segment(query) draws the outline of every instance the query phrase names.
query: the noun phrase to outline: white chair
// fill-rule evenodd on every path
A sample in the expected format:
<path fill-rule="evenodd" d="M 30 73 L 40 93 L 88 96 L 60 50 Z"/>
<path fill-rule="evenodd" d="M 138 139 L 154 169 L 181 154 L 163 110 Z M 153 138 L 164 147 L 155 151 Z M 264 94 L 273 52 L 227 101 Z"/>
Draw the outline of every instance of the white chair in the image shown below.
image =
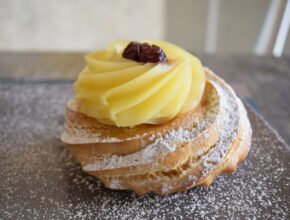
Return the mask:
<path fill-rule="evenodd" d="M 273 54 L 273 55 L 278 57 L 282 55 L 284 49 L 287 36 L 289 31 L 290 23 L 290 0 L 271 0 L 268 10 L 265 17 L 264 22 L 254 48 L 253 52 L 257 55 Z M 206 32 L 205 49 L 206 53 L 215 53 L 217 48 L 217 40 L 218 30 L 217 26 L 218 22 L 220 0 L 208 0 L 207 26 Z"/>

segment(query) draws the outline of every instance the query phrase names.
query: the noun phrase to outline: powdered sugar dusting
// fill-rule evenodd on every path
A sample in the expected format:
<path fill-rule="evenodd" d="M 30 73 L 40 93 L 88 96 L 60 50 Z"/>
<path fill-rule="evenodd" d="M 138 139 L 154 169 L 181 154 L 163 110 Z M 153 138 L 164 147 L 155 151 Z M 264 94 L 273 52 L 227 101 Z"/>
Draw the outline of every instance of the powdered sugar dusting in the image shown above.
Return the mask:
<path fill-rule="evenodd" d="M 161 156 L 167 154 L 167 153 L 175 151 L 175 145 L 168 142 L 162 142 L 159 138 L 159 140 L 154 142 L 143 149 L 141 151 L 123 156 L 114 155 L 106 157 L 103 157 L 96 162 L 94 163 L 85 165 L 83 168 L 86 171 L 93 171 L 103 169 L 109 169 L 123 167 L 132 166 L 138 164 L 142 164 L 154 162 L 158 156 Z"/>
<path fill-rule="evenodd" d="M 197 128 L 190 130 L 186 130 L 182 128 L 170 131 L 164 136 L 159 138 L 142 150 L 134 153 L 123 156 L 114 155 L 96 159 L 94 163 L 84 165 L 83 169 L 86 171 L 91 171 L 132 166 L 155 162 L 156 159 L 169 153 L 176 149 L 175 144 L 177 142 L 190 142 L 194 138 L 196 138 L 197 133 L 203 130 L 206 126 L 209 120 L 204 121 L 200 121 Z M 222 87 L 219 78 L 211 74 L 207 77 L 213 78 L 212 83 L 216 89 L 220 98 L 220 103 L 213 108 L 206 114 L 212 115 L 212 114 L 218 106 L 223 114 L 217 117 L 219 129 L 219 140 L 215 145 L 212 151 L 201 160 L 203 160 L 202 165 L 204 171 L 203 175 L 206 176 L 215 166 L 212 162 L 218 163 L 223 160 L 224 157 L 230 148 L 232 142 L 235 138 L 239 127 L 240 115 L 240 110 L 237 102 L 237 98 L 232 90 L 227 86 Z M 209 100 L 214 100 L 218 98 L 212 98 Z M 164 148 L 164 146 L 169 146 L 171 147 Z"/>
<path fill-rule="evenodd" d="M 205 155 L 201 157 L 199 161 L 194 163 L 198 163 L 202 171 L 202 178 L 206 176 L 217 167 L 217 164 L 223 161 L 226 155 L 229 151 L 231 147 L 233 142 L 236 138 L 241 122 L 248 124 L 248 131 L 251 131 L 246 114 L 246 113 L 242 104 L 236 96 L 233 90 L 219 78 L 215 75 L 209 74 L 207 77 L 212 80 L 211 82 L 217 90 L 220 97 L 220 108 L 222 113 L 222 117 L 218 117 L 219 136 L 220 138 L 210 151 Z M 180 182 L 179 177 L 171 177 L 170 185 L 166 183 L 163 183 L 162 192 L 165 193 L 170 193 L 170 187 Z M 188 180 L 191 184 L 191 185 L 200 180 L 200 177 L 195 177 Z M 164 180 L 158 176 L 157 176 L 150 180 L 152 181 L 159 182 L 164 182 Z M 145 176 L 142 180 L 138 178 L 138 183 L 141 183 L 145 185 L 148 181 Z M 185 176 L 186 175 L 191 172 L 191 167 L 189 167 L 185 170 L 183 170 Z M 186 132 L 184 139 L 194 136 L 190 132 Z M 168 140 L 166 135 L 165 134 L 164 141 Z M 139 156 L 141 157 L 148 156 L 143 154 Z M 191 176 L 194 174 L 189 174 Z"/>
<path fill-rule="evenodd" d="M 216 164 L 222 161 L 228 152 L 231 147 L 233 140 L 236 138 L 241 120 L 240 116 L 242 115 L 242 110 L 243 106 L 238 104 L 238 100 L 235 94 L 228 85 L 224 85 L 223 88 L 219 86 L 221 79 L 211 74 L 210 78 L 214 80 L 211 82 L 216 86 L 221 96 L 221 106 L 225 107 L 222 109 L 223 117 L 219 120 L 218 126 L 222 129 L 219 129 L 219 137 L 220 137 L 218 141 L 209 153 L 202 158 L 203 175 L 204 177 L 208 175 L 208 173 L 214 169 Z M 248 120 L 246 117 L 244 120 Z"/>
<path fill-rule="evenodd" d="M 149 133 L 134 134 L 128 137 L 123 137 L 120 139 L 116 137 L 109 137 L 102 134 L 98 133 L 98 130 L 91 130 L 91 127 L 77 125 L 73 122 L 71 120 L 67 120 L 65 124 L 65 132 L 62 133 L 62 139 L 66 143 L 75 144 L 80 143 L 78 144 L 101 143 L 116 143 L 134 140 L 142 138 L 148 136 L 149 140 L 152 141 L 161 136 L 161 134 L 156 134 L 149 136 Z M 186 130 L 182 131 L 183 133 L 188 132 L 193 138 L 199 132 L 204 129 L 206 125 L 211 124 L 217 115 L 217 113 L 219 101 L 215 93 L 215 90 L 211 88 L 207 88 L 209 91 L 207 97 L 209 101 L 206 107 L 204 107 L 208 109 L 205 114 L 200 117 L 196 117 L 194 123 L 199 125 L 196 128 L 189 131 Z"/>
<path fill-rule="evenodd" d="M 221 107 L 217 100 L 216 94 L 209 94 L 216 97 L 209 97 L 212 102 L 208 110 L 204 116 L 205 120 L 200 120 L 197 126 L 190 130 L 185 129 L 181 128 L 167 132 L 164 136 L 159 136 L 150 144 L 141 150 L 137 152 L 130 154 L 122 156 L 116 155 L 112 155 L 94 158 L 96 162 L 84 165 L 83 168 L 86 171 L 94 171 L 99 170 L 125 167 L 156 162 L 156 159 L 169 153 L 175 151 L 177 142 L 189 142 L 191 141 L 207 128 L 207 125 L 211 124 L 219 116 L 217 112 L 217 108 Z"/>
<path fill-rule="evenodd" d="M 70 91 L 71 85 L 59 84 L 29 84 L 24 85 L 12 84 L 5 85 L 0 83 L 0 125 L 1 129 L 0 142 L 0 219 L 160 219 L 187 219 L 191 218 L 202 219 L 290 219 L 290 197 L 289 193 L 290 171 L 289 150 L 270 128 L 265 124 L 261 118 L 257 117 L 250 110 L 249 114 L 253 128 L 253 137 L 252 148 L 248 157 L 235 175 L 225 175 L 218 177 L 211 187 L 197 187 L 184 192 L 163 197 L 151 194 L 143 197 L 138 197 L 133 193 L 126 191 L 117 191 L 104 188 L 97 179 L 82 172 L 80 167 L 70 155 L 64 146 L 59 140 L 59 136 L 62 129 L 65 104 L 71 94 Z"/>
<path fill-rule="evenodd" d="M 125 140 L 131 140 L 136 139 L 141 137 L 137 136 L 137 135 L 131 138 L 121 139 L 114 137 L 102 137 L 100 133 L 95 133 L 89 132 L 85 129 L 81 129 L 79 128 L 77 129 L 71 129 L 75 132 L 71 133 L 63 132 L 62 135 L 62 139 L 67 141 L 67 143 L 75 144 L 78 143 L 85 144 L 96 143 L 115 143 L 122 142 Z"/>

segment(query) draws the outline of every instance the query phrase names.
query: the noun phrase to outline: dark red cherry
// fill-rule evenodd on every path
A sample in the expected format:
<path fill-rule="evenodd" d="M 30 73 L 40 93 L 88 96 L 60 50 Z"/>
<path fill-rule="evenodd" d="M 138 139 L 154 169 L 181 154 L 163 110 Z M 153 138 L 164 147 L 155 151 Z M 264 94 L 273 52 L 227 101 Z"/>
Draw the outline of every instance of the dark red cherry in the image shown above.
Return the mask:
<path fill-rule="evenodd" d="M 138 62 L 149 63 L 163 63 L 167 62 L 167 59 L 165 54 L 163 50 L 159 47 L 155 45 L 151 45 L 147 43 L 130 42 L 123 52 L 122 56 L 125 58 L 133 60 Z"/>

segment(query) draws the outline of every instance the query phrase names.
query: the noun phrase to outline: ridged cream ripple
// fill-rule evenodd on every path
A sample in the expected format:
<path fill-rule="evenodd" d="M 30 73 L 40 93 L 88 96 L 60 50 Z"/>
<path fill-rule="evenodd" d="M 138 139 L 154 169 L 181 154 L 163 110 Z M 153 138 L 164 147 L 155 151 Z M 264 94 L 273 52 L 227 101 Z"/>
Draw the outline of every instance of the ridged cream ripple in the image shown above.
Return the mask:
<path fill-rule="evenodd" d="M 171 119 L 197 106 L 201 100 L 205 84 L 205 77 L 202 65 L 197 58 L 184 50 L 168 42 L 147 40 L 148 43 L 157 45 L 162 48 L 168 59 L 168 63 L 141 63 L 123 58 L 121 54 L 130 41 L 116 41 L 110 44 L 106 50 L 93 52 L 89 54 L 85 57 L 87 65 L 80 74 L 75 84 L 75 97 L 80 104 L 80 111 L 89 116 L 96 118 L 102 123 L 111 124 L 122 127 L 129 127 L 145 123 L 154 124 L 159 124 Z"/>

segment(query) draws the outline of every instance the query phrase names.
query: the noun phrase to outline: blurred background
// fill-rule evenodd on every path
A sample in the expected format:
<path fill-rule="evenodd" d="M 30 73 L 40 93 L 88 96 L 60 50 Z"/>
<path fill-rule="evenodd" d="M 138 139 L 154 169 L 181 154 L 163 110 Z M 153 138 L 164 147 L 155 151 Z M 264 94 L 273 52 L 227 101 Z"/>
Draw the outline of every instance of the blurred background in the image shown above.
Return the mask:
<path fill-rule="evenodd" d="M 273 54 L 278 57 L 284 54 L 290 54 L 290 37 L 288 33 L 290 18 L 290 11 L 286 0 L 171 0 L 84 0 L 0 0 L 0 51 L 87 51 L 104 47 L 113 39 L 146 39 L 150 38 L 163 39 L 173 42 L 193 52 L 215 54 L 247 54 L 266 55 Z"/>

